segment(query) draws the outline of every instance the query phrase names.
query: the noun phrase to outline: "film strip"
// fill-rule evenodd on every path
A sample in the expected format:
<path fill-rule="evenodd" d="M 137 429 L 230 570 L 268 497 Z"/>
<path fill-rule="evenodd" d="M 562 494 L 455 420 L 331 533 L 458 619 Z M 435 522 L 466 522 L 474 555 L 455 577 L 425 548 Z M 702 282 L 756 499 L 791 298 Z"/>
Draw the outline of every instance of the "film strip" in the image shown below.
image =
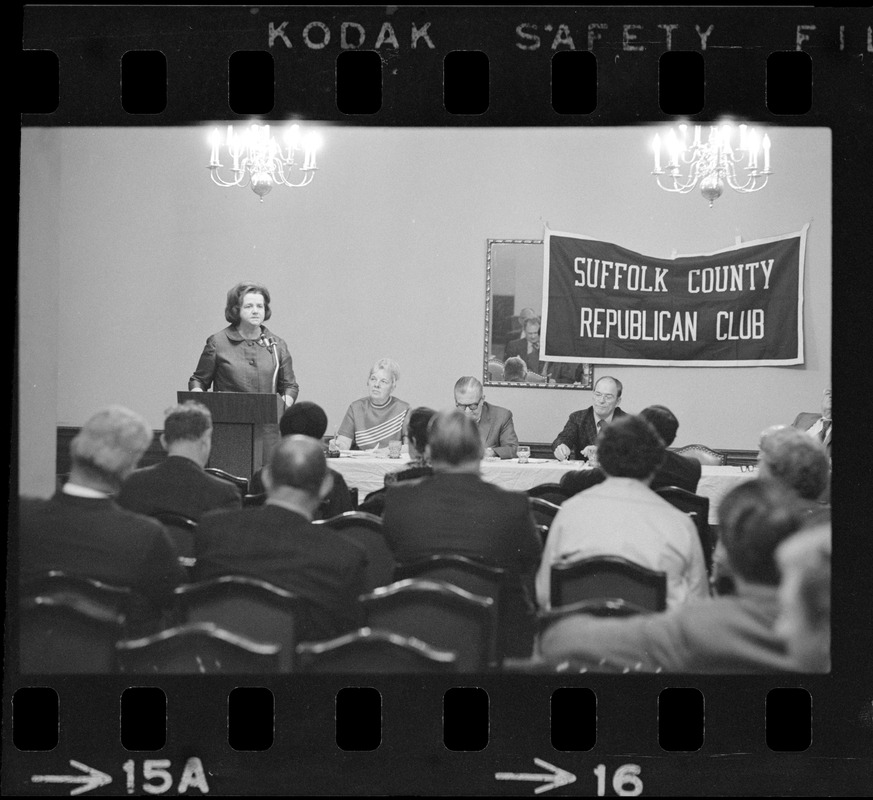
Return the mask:
<path fill-rule="evenodd" d="M 835 459 L 841 481 L 834 485 L 833 667 L 830 675 L 538 674 L 174 676 L 21 675 L 16 657 L 17 597 L 7 588 L 2 792 L 30 795 L 115 794 L 294 794 L 665 795 L 858 795 L 873 786 L 873 680 L 868 569 L 871 559 L 866 425 L 855 419 L 860 465 L 847 446 Z M 258 117 L 268 121 L 297 117 L 343 127 L 586 128 L 633 126 L 691 116 L 709 120 L 725 115 L 789 127 L 829 127 L 833 144 L 834 352 L 855 355 L 862 373 L 869 348 L 865 297 L 858 287 L 868 264 L 869 152 L 873 131 L 873 20 L 869 9 L 732 8 L 152 7 L 29 7 L 23 10 L 24 128 L 93 127 L 169 127 Z M 843 398 L 862 386 L 853 361 L 833 372 Z M 16 550 L 13 515 L 7 587 L 16 585 Z M 19 448 L 26 447 L 28 431 L 19 430 Z"/>

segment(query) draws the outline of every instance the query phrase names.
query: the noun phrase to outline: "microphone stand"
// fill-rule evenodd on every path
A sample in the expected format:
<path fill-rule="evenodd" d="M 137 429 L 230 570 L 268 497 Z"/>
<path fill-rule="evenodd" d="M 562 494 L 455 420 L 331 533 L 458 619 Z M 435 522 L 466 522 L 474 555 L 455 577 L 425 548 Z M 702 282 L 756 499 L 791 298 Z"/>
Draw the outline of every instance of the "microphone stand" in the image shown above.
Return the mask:
<path fill-rule="evenodd" d="M 259 342 L 268 349 L 275 364 L 271 383 L 272 387 L 272 393 L 277 393 L 277 378 L 279 367 L 279 362 L 278 355 L 275 350 L 276 340 L 271 337 L 268 338 L 262 333 L 259 338 Z"/>

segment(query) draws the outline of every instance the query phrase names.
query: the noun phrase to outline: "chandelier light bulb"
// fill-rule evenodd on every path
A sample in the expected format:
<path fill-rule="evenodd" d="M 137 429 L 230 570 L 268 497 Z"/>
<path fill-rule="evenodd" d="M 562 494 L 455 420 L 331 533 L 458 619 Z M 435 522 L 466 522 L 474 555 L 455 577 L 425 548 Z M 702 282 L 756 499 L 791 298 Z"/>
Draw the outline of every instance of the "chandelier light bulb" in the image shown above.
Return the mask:
<path fill-rule="evenodd" d="M 221 152 L 221 139 L 218 127 L 214 128 L 209 138 L 211 152 L 208 166 L 213 182 L 224 188 L 249 186 L 261 199 L 277 185 L 300 188 L 312 182 L 316 170 L 315 151 L 322 141 L 317 133 L 310 131 L 302 135 L 300 125 L 294 124 L 274 133 L 270 125 L 263 125 L 253 122 L 244 127 L 241 133 L 235 133 L 232 125 L 228 125 L 224 145 L 233 163 L 229 171 L 224 169 L 220 160 Z"/>
<path fill-rule="evenodd" d="M 654 157 L 654 174 L 659 187 L 666 191 L 684 194 L 698 187 L 711 206 L 722 195 L 726 186 L 739 193 L 751 193 L 764 188 L 771 173 L 770 166 L 771 141 L 766 133 L 762 136 L 754 129 L 744 124 L 738 125 L 739 139 L 735 150 L 732 140 L 734 128 L 728 121 L 708 126 L 708 131 L 695 124 L 693 138 L 689 137 L 688 124 L 678 124 L 678 132 L 672 128 L 656 133 L 652 142 Z M 661 157 L 662 145 L 666 152 L 668 160 L 666 168 L 662 168 Z M 763 170 L 758 170 L 758 151 L 763 147 Z"/>

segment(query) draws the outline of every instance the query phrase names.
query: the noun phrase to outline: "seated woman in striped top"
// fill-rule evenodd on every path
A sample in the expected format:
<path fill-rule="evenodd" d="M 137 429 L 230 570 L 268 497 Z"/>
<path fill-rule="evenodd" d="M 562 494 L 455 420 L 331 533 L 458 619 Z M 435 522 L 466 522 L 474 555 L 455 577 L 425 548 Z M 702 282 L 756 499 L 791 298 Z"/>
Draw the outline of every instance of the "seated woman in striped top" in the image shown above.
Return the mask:
<path fill-rule="evenodd" d="M 348 450 L 354 447 L 363 450 L 385 448 L 391 440 L 405 441 L 407 421 L 410 404 L 392 396 L 399 377 L 399 366 L 392 359 L 380 359 L 371 368 L 367 382 L 368 390 L 367 396 L 352 402 L 337 432 L 336 440 L 339 450 Z"/>

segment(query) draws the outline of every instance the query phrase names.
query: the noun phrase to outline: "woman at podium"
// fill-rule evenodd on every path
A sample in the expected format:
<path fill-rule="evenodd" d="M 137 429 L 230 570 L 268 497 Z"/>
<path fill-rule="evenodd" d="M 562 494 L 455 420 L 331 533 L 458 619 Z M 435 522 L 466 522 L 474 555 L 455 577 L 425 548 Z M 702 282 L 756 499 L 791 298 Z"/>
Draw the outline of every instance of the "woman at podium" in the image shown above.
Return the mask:
<path fill-rule="evenodd" d="M 282 398 L 286 408 L 294 404 L 299 392 L 292 366 L 292 360 L 285 341 L 273 334 L 264 324 L 271 317 L 270 294 L 266 287 L 252 282 L 243 282 L 228 290 L 225 317 L 230 324 L 224 329 L 208 337 L 196 368 L 188 383 L 188 391 L 207 391 L 210 387 L 217 392 L 278 393 Z"/>

